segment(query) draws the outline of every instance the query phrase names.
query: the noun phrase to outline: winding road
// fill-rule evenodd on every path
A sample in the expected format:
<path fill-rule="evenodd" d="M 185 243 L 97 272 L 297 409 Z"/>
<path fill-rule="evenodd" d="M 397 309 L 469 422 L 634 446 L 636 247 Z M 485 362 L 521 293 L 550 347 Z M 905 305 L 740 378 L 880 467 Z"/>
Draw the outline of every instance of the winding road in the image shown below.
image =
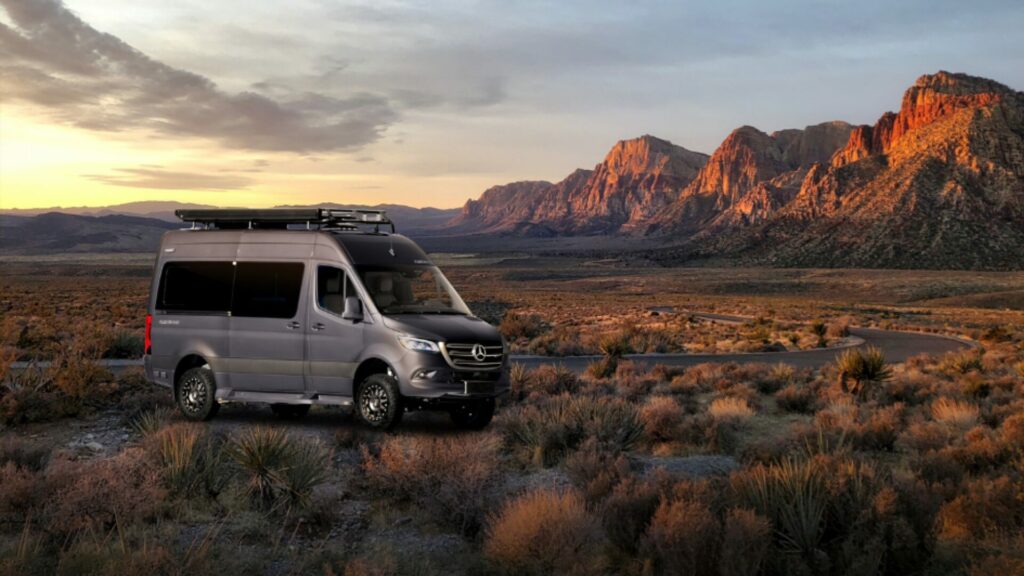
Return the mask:
<path fill-rule="evenodd" d="M 888 362 L 899 363 L 919 354 L 939 355 L 976 346 L 972 342 L 954 337 L 934 334 L 854 327 L 849 329 L 853 340 L 848 346 L 811 350 L 776 352 L 718 354 L 657 353 L 628 355 L 624 357 L 635 363 L 650 366 L 658 364 L 673 366 L 691 366 L 704 363 L 784 363 L 800 368 L 817 368 L 834 361 L 837 355 L 846 348 L 874 346 L 882 350 Z M 510 361 L 532 368 L 545 364 L 555 364 L 564 366 L 576 372 L 583 372 L 589 364 L 602 357 L 598 355 L 556 357 L 532 355 L 512 355 Z M 706 313 L 691 313 L 691 315 L 711 321 L 734 324 L 749 321 L 744 317 Z M 142 359 L 122 360 L 108 360 L 100 360 L 100 363 L 115 372 L 129 367 L 142 366 Z M 29 365 L 25 362 L 14 362 L 11 367 L 16 370 L 23 369 Z M 37 366 L 46 367 L 48 362 L 40 362 Z"/>

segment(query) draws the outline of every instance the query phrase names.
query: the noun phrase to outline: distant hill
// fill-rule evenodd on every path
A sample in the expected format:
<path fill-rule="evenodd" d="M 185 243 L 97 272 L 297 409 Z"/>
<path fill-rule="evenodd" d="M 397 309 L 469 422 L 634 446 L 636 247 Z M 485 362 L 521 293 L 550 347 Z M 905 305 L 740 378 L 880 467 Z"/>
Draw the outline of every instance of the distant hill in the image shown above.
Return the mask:
<path fill-rule="evenodd" d="M 0 215 L 0 254 L 21 255 L 68 253 L 106 253 L 155 252 L 164 231 L 184 227 L 183 223 L 173 215 L 174 210 L 186 208 L 214 208 L 209 206 L 171 202 L 141 202 L 108 207 L 70 209 L 87 212 L 83 214 L 59 212 L 39 212 L 34 210 L 4 211 Z M 437 228 L 458 214 L 458 209 L 414 208 L 398 205 L 379 205 L 372 208 L 387 210 L 390 217 L 394 219 L 400 232 L 415 237 Z M 147 216 L 140 216 L 122 212 L 136 209 Z M 318 206 L 341 206 L 336 204 L 318 204 Z M 346 207 L 368 208 L 372 207 L 347 205 Z"/>
<path fill-rule="evenodd" d="M 163 233 L 180 226 L 158 219 L 122 215 L 88 216 L 58 213 L 46 213 L 34 216 L 20 216 L 0 215 L 0 248 L 3 254 L 24 254 L 85 253 L 96 252 L 119 253 L 156 251 Z"/>

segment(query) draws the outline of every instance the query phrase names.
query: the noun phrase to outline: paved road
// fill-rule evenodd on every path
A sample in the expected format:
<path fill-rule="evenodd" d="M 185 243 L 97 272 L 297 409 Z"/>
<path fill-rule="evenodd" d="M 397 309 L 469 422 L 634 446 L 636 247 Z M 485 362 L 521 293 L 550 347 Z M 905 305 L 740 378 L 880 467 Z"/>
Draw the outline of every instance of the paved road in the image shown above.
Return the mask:
<path fill-rule="evenodd" d="M 829 349 L 783 352 L 720 354 L 639 354 L 625 356 L 636 363 L 647 365 L 691 366 L 703 363 L 783 363 L 802 368 L 816 368 L 833 361 L 841 350 L 833 348 Z M 881 349 L 889 362 L 898 363 L 920 354 L 938 355 L 971 347 L 971 343 L 951 337 L 922 333 L 892 331 L 868 328 L 851 328 L 850 333 L 856 339 L 849 347 L 875 346 Z M 560 364 L 578 372 L 584 371 L 589 364 L 601 357 L 596 355 L 560 357 L 513 355 L 510 361 L 534 367 L 544 364 Z M 114 371 L 142 365 L 142 360 L 102 360 L 102 364 Z M 730 324 L 746 321 L 743 317 L 701 313 L 693 315 Z M 26 368 L 26 362 L 16 362 L 11 367 L 17 370 Z M 42 367 L 48 363 L 39 363 Z"/>
<path fill-rule="evenodd" d="M 690 366 L 705 363 L 784 363 L 800 368 L 817 368 L 834 361 L 842 349 L 826 349 L 784 352 L 717 354 L 647 354 L 627 355 L 627 359 L 646 365 Z M 949 337 L 922 333 L 900 332 L 866 328 L 850 328 L 850 334 L 860 340 L 847 347 L 858 347 L 875 346 L 881 349 L 889 362 L 898 363 L 920 354 L 938 355 L 970 347 L 969 343 Z M 512 360 L 533 368 L 542 364 L 560 364 L 578 372 L 585 370 L 588 364 L 600 358 L 600 356 L 580 356 L 557 358 L 538 356 L 514 356 Z"/>

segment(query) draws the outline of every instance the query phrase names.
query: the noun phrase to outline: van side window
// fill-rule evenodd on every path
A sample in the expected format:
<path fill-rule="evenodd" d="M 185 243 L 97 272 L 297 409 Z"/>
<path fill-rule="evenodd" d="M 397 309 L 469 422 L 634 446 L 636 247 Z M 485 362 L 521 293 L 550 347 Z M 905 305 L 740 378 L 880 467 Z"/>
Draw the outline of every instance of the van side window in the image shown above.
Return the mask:
<path fill-rule="evenodd" d="M 231 262 L 202 262 L 181 261 L 165 263 L 158 289 L 156 308 L 170 313 L 227 313 L 230 308 L 234 267 Z"/>
<path fill-rule="evenodd" d="M 351 282 L 342 269 L 330 266 L 318 266 L 317 295 L 318 303 L 321 308 L 332 313 L 339 315 L 343 314 L 346 295 L 352 296 L 356 294 Z"/>
<path fill-rule="evenodd" d="M 279 318 L 291 318 L 295 316 L 300 295 L 304 265 L 300 263 L 239 262 L 236 267 L 236 274 L 232 305 L 233 316 Z"/>

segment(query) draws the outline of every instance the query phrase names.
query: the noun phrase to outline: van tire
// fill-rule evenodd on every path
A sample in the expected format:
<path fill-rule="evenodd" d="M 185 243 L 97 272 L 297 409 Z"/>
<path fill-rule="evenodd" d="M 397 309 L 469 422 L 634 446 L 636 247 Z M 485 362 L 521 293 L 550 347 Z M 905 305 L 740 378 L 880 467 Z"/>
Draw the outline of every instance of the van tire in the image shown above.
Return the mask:
<path fill-rule="evenodd" d="M 219 404 L 216 400 L 216 386 L 213 372 L 203 367 L 195 367 L 184 372 L 178 380 L 175 387 L 175 399 L 180 411 L 186 419 L 193 421 L 207 421 L 213 418 L 219 410 Z"/>
<path fill-rule="evenodd" d="M 311 405 L 307 404 L 282 404 L 272 404 L 271 407 L 272 412 L 279 418 L 283 420 L 297 420 L 302 418 L 310 412 Z"/>
<path fill-rule="evenodd" d="M 360 420 L 372 428 L 380 430 L 389 430 L 395 427 L 400 421 L 404 410 L 397 380 L 387 374 L 379 373 L 368 376 L 358 387 L 355 399 L 355 410 Z"/>
<path fill-rule="evenodd" d="M 470 401 L 453 408 L 449 411 L 450 417 L 457 427 L 469 430 L 482 430 L 490 423 L 493 417 L 495 409 L 495 403 L 493 399 L 486 400 Z"/>

